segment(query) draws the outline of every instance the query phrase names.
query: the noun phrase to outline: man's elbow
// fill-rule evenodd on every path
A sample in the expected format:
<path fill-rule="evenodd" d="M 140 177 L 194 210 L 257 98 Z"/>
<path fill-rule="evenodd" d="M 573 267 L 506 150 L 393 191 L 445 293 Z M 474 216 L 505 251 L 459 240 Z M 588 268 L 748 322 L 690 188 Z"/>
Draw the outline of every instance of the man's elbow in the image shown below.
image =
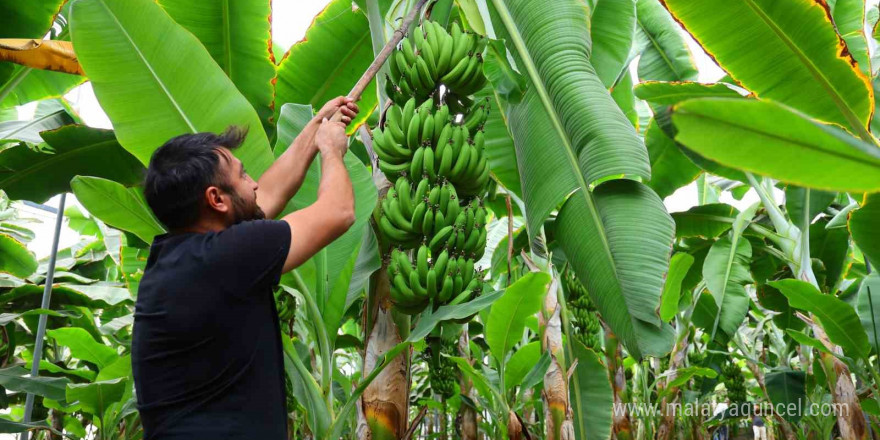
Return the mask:
<path fill-rule="evenodd" d="M 340 236 L 350 229 L 356 221 L 356 217 L 355 213 L 354 206 L 347 206 L 337 211 L 337 217 L 336 222 L 338 234 Z"/>

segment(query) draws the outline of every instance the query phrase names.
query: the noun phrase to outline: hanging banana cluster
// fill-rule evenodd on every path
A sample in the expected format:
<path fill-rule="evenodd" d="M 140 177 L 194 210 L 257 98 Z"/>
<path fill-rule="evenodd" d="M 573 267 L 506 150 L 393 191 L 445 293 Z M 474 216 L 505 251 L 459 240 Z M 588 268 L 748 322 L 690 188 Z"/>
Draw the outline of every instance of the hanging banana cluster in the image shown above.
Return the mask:
<path fill-rule="evenodd" d="M 414 29 L 411 36 L 403 39 L 399 50 L 395 51 L 388 61 L 392 77 L 386 77 L 386 91 L 390 99 L 395 102 L 403 102 L 410 96 L 416 97 L 420 101 L 435 93 L 442 83 L 449 91 L 461 96 L 470 95 L 482 89 L 486 84 L 486 77 L 482 74 L 483 53 L 488 41 L 471 32 L 463 32 L 457 23 L 453 23 L 451 32 L 447 32 L 440 24 L 428 20 L 419 27 Z"/>
<path fill-rule="evenodd" d="M 416 252 L 416 263 L 414 267 L 406 252 L 396 249 L 392 251 L 388 268 L 388 273 L 391 284 L 391 298 L 400 311 L 410 314 L 421 313 L 430 303 L 456 305 L 467 301 L 480 292 L 482 287 L 481 282 L 484 274 L 474 269 L 475 260 L 462 256 L 452 257 L 449 250 L 443 248 L 435 258 L 431 258 L 431 252 L 427 245 L 421 245 Z"/>
<path fill-rule="evenodd" d="M 379 159 L 379 167 L 390 180 L 406 174 L 415 182 L 425 176 L 432 184 L 442 180 L 450 181 L 463 196 L 474 196 L 484 191 L 489 179 L 488 157 L 484 154 L 485 139 L 482 127 L 489 113 L 486 102 L 475 104 L 459 123 L 455 123 L 447 105 L 434 106 L 434 98 L 429 98 L 416 108 L 416 98 L 410 98 L 403 106 L 391 105 L 387 110 L 384 128 L 373 132 L 373 147 Z"/>
<path fill-rule="evenodd" d="M 283 290 L 279 289 L 275 294 L 276 309 L 279 317 L 279 321 L 285 323 L 294 319 L 296 312 L 296 302 L 294 297 Z"/>
<path fill-rule="evenodd" d="M 734 362 L 727 362 L 721 367 L 722 380 L 727 391 L 727 396 L 730 403 L 735 404 L 746 402 L 747 396 L 747 392 L 745 386 L 745 378 L 739 366 Z"/>
<path fill-rule="evenodd" d="M 482 203 L 490 177 L 483 130 L 489 111 L 488 100 L 476 102 L 468 95 L 485 87 L 486 79 L 482 72 L 482 55 L 487 40 L 472 33 L 464 32 L 454 23 L 450 34 L 438 23 L 425 21 L 390 57 L 390 74 L 387 91 L 392 103 L 385 112 L 382 126 L 373 131 L 373 148 L 378 157 L 378 166 L 393 184 L 374 212 L 374 219 L 382 236 L 386 237 L 392 251 L 386 257 L 392 301 L 403 313 L 416 314 L 428 307 L 466 302 L 481 292 L 483 273 L 473 267 L 485 252 L 487 212 Z"/>
<path fill-rule="evenodd" d="M 600 330 L 601 326 L 596 309 L 590 299 L 586 289 L 570 268 L 564 270 L 562 275 L 570 311 L 571 317 L 571 323 L 573 334 L 572 336 L 580 341 L 587 347 L 597 351 L 602 350 Z"/>
<path fill-rule="evenodd" d="M 460 205 L 454 185 L 446 182 L 436 185 L 430 184 L 427 178 L 423 178 L 414 190 L 408 178 L 400 176 L 381 202 L 377 220 L 381 231 L 399 247 L 408 249 L 416 247 L 419 243 L 427 243 L 431 250 L 436 253 L 445 248 L 456 254 L 475 259 L 481 258 L 484 253 L 487 235 L 486 224 L 486 210 L 477 199 L 473 199 L 464 206 Z"/>
<path fill-rule="evenodd" d="M 455 394 L 459 375 L 459 369 L 449 356 L 459 356 L 456 340 L 441 339 L 438 343 L 429 345 L 429 349 L 424 352 L 429 369 L 429 383 L 432 391 L 446 399 L 450 398 Z M 439 350 L 439 353 L 434 353 L 435 350 Z"/>

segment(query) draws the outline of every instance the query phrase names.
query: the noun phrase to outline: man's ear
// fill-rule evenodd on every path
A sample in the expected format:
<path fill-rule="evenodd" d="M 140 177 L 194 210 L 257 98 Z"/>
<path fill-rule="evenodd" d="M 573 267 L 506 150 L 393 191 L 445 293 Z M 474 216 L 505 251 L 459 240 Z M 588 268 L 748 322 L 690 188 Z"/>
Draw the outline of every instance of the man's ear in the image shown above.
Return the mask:
<path fill-rule="evenodd" d="M 229 197 L 221 190 L 215 186 L 209 186 L 205 191 L 205 198 L 207 207 L 211 210 L 223 213 L 229 212 L 231 201 Z"/>

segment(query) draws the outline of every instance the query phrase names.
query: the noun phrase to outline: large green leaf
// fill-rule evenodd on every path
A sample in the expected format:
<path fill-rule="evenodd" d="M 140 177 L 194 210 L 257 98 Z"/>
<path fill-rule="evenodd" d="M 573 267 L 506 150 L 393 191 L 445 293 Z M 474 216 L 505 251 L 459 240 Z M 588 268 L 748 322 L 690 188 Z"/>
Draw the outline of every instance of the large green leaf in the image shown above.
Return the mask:
<path fill-rule="evenodd" d="M 140 162 L 118 144 L 112 130 L 97 129 L 81 125 L 67 125 L 55 130 L 41 132 L 41 136 L 51 148 L 41 153 L 22 145 L 0 151 L 0 186 L 14 199 L 23 199 L 40 203 L 59 193 L 70 191 L 70 179 L 79 174 L 95 176 L 111 179 L 126 185 L 138 184 L 143 178 L 144 168 Z"/>
<path fill-rule="evenodd" d="M 598 0 L 592 13 L 590 35 L 592 42 L 590 61 L 606 88 L 612 88 L 626 65 L 633 41 L 636 17 L 635 0 Z"/>
<path fill-rule="evenodd" d="M 643 48 L 638 65 L 638 75 L 641 80 L 676 81 L 688 81 L 696 79 L 698 73 L 690 52 L 683 37 L 679 32 L 679 27 L 657 0 L 637 0 L 637 32 L 639 43 Z"/>
<path fill-rule="evenodd" d="M 671 195 L 679 188 L 695 180 L 702 171 L 681 151 L 676 142 L 664 133 L 655 120 L 651 119 L 645 134 L 645 143 L 649 154 L 652 171 L 651 180 L 647 183 L 661 198 Z"/>
<path fill-rule="evenodd" d="M 68 384 L 66 391 L 66 400 L 71 403 L 78 402 L 83 411 L 102 418 L 110 405 L 121 400 L 129 384 L 126 378 L 115 378 L 117 379 L 79 384 Z"/>
<path fill-rule="evenodd" d="M 880 235 L 877 230 L 880 223 L 880 193 L 876 193 L 866 195 L 859 209 L 852 212 L 848 224 L 853 240 L 869 261 L 876 267 L 880 267 Z"/>
<path fill-rule="evenodd" d="M 28 121 L 23 121 L 13 120 L 4 122 L 0 122 L 0 150 L 4 149 L 4 144 L 17 141 L 21 141 L 33 144 L 38 144 L 44 142 L 39 133 L 47 130 L 51 130 L 73 122 L 73 120 L 67 112 L 60 110 L 48 114 L 40 116 Z"/>
<path fill-rule="evenodd" d="M 33 69 L 8 62 L 0 62 L 0 108 L 7 108 L 24 104 L 28 102 L 53 96 L 59 96 L 85 79 L 79 76 L 56 72 Z M 52 25 L 65 0 L 33 0 L 25 4 L 14 0 L 1 0 L 0 5 L 0 38 L 29 38 L 40 39 L 44 37 Z"/>
<path fill-rule="evenodd" d="M 0 369 L 0 387 L 4 388 L 9 391 L 17 392 L 30 393 L 56 400 L 64 401 L 65 397 L 65 389 L 70 380 L 64 378 L 42 377 L 31 377 L 28 370 L 20 366 L 14 366 Z"/>
<path fill-rule="evenodd" d="M 833 292 L 841 279 L 848 261 L 850 249 L 850 239 L 848 231 L 844 228 L 826 228 L 828 220 L 820 220 L 809 226 L 810 257 L 821 260 L 824 266 L 824 283 L 826 287 L 824 291 Z"/>
<path fill-rule="evenodd" d="M 256 110 L 267 129 L 272 129 L 268 119 L 272 116 L 273 85 L 272 81 L 275 75 L 275 65 L 272 59 L 271 24 L 271 5 L 269 0 L 228 0 L 195 2 L 190 0 L 160 0 L 159 3 L 172 18 L 198 38 L 221 68 L 253 106 Z"/>
<path fill-rule="evenodd" d="M 758 95 L 785 104 L 824 121 L 838 123 L 847 128 L 864 131 L 869 121 L 873 106 L 870 79 L 859 71 L 835 30 L 825 3 L 799 0 L 777 0 L 773 1 L 751 0 L 734 1 L 718 0 L 664 0 L 665 6 L 715 60 L 733 79 Z"/>
<path fill-rule="evenodd" d="M 835 27 L 843 40 L 849 53 L 857 63 L 862 72 L 871 77 L 872 68 L 869 54 L 867 38 L 865 32 L 865 13 L 866 3 L 862 0 L 833 0 L 827 1 Z"/>
<path fill-rule="evenodd" d="M 34 273 L 38 266 L 37 261 L 33 253 L 27 249 L 27 246 L 10 235 L 4 233 L 0 233 L 0 273 L 9 274 L 21 278 L 26 278 Z"/>
<path fill-rule="evenodd" d="M 84 306 L 92 308 L 101 308 L 118 304 L 124 301 L 131 300 L 132 296 L 127 289 L 118 287 L 103 285 L 80 285 L 58 284 L 52 290 L 52 302 L 53 306 L 71 305 Z M 27 307 L 35 308 L 40 306 L 44 287 L 31 284 L 24 284 L 0 295 L 0 303 L 7 304 L 13 304 L 19 309 Z"/>
<path fill-rule="evenodd" d="M 307 104 L 319 109 L 326 101 L 338 96 L 347 95 L 373 60 L 373 53 L 368 20 L 361 10 L 352 10 L 351 0 L 333 0 L 314 20 L 304 39 L 294 45 L 285 56 L 278 67 L 276 80 L 275 101 L 276 117 L 284 103 Z M 375 81 L 372 81 L 363 94 L 359 103 L 360 113 L 350 126 L 350 132 L 369 116 L 377 102 Z"/>
<path fill-rule="evenodd" d="M 587 440 L 604 440 L 610 437 L 612 425 L 612 413 L 614 397 L 607 369 L 601 362 L 596 353 L 585 347 L 579 340 L 572 340 L 572 346 L 574 355 L 578 362 L 576 369 L 570 380 L 570 395 L 572 403 L 574 429 L 577 434 L 576 438 Z"/>
<path fill-rule="evenodd" d="M 61 72 L 35 69 L 6 62 L 0 62 L 0 83 L 5 78 L 9 78 L 4 84 L 0 85 L 0 108 L 9 108 L 44 99 L 61 97 L 74 87 L 85 81 L 85 77 Z"/>
<path fill-rule="evenodd" d="M 442 322 L 452 320 L 460 320 L 475 315 L 490 306 L 506 292 L 502 290 L 489 293 L 485 293 L 471 301 L 462 304 L 441 306 L 431 314 L 427 314 L 427 311 L 421 314 L 417 323 L 407 339 L 408 342 L 416 342 L 425 339 L 436 326 Z"/>
<path fill-rule="evenodd" d="M 857 310 L 862 325 L 867 335 L 871 346 L 874 351 L 880 353 L 880 276 L 875 272 L 863 279 L 858 294 L 858 306 Z"/>
<path fill-rule="evenodd" d="M 112 122 L 121 145 L 144 163 L 148 162 L 153 151 L 175 135 L 200 132 L 219 132 L 231 125 L 240 125 L 249 128 L 247 139 L 235 152 L 255 178 L 259 177 L 272 163 L 272 154 L 257 113 L 197 39 L 185 29 L 176 23 L 152 0 L 79 0 L 71 7 L 70 28 L 77 57 L 92 83 L 101 106 Z"/>
<path fill-rule="evenodd" d="M 315 255 L 301 270 L 307 282 L 315 287 L 315 298 L 326 325 L 331 342 L 335 338 L 346 305 L 346 301 L 360 252 L 370 253 L 371 249 L 360 247 L 364 241 L 364 234 L 368 234 L 370 215 L 377 202 L 377 191 L 369 172 L 360 160 L 353 154 L 347 154 L 344 159 L 354 189 L 356 222 L 345 234 Z M 281 110 L 278 126 L 278 135 L 274 155 L 279 156 L 288 148 L 295 138 L 312 117 L 312 110 L 308 105 L 285 104 Z M 301 209 L 316 202 L 321 174 L 320 156 L 312 163 L 299 190 L 288 206 L 284 213 L 294 209 Z M 361 267 L 360 274 L 367 275 L 379 267 L 378 259 L 373 259 L 371 263 Z M 367 277 L 359 275 L 356 280 L 362 287 Z"/>
<path fill-rule="evenodd" d="M 880 149 L 856 139 L 834 126 L 819 123 L 776 103 L 756 100 L 716 98 L 706 98 L 685 101 L 675 106 L 672 118 L 678 132 L 675 139 L 687 147 L 710 159 L 731 167 L 764 175 L 800 186 L 819 189 L 862 192 L 880 190 Z"/>
<path fill-rule="evenodd" d="M 134 188 L 127 188 L 114 181 L 95 177 L 83 176 L 77 176 L 70 183 L 71 187 L 79 202 L 93 215 L 102 221 L 119 229 L 133 233 L 146 243 L 151 243 L 154 237 L 165 232 L 161 224 L 156 220 L 138 189 Z"/>
<path fill-rule="evenodd" d="M 538 103 L 549 117 L 553 128 L 566 139 L 567 147 L 563 154 L 576 158 L 586 183 L 592 183 L 609 176 L 621 175 L 638 176 L 648 179 L 650 175 L 647 153 L 634 128 L 613 100 L 590 62 L 589 31 L 589 18 L 586 6 L 578 0 L 562 0 L 549 3 L 520 0 L 492 0 L 494 29 L 505 40 L 521 70 L 528 73 L 531 89 L 541 98 Z M 560 202 L 558 194 L 548 202 L 554 204 Z"/>
<path fill-rule="evenodd" d="M 692 207 L 688 211 L 672 213 L 676 226 L 676 236 L 680 238 L 687 237 L 716 238 L 729 229 L 730 229 L 738 212 L 733 206 L 719 203 L 715 204 L 709 204 Z"/>
<path fill-rule="evenodd" d="M 475 98 L 488 97 L 489 115 L 483 127 L 485 142 L 485 149 L 491 173 L 503 186 L 518 196 L 522 195 L 522 189 L 520 184 L 516 153 L 513 140 L 507 126 L 505 113 L 502 108 L 502 99 L 494 94 L 491 86 L 476 94 Z"/>
<path fill-rule="evenodd" d="M 777 407 L 793 408 L 795 407 L 799 408 L 803 407 L 807 404 L 806 385 L 806 373 L 802 371 L 795 371 L 789 369 L 781 371 L 767 373 L 765 377 L 765 385 L 767 394 L 771 403 Z M 790 422 L 796 423 L 800 420 L 801 416 L 797 411 L 781 411 L 780 415 Z"/>
<path fill-rule="evenodd" d="M 670 265 L 669 274 L 663 290 L 661 300 L 660 317 L 665 322 L 669 322 L 678 312 L 678 308 L 682 287 L 682 282 L 687 273 L 694 262 L 694 257 L 689 254 L 680 252 L 675 254 L 670 261 Z"/>
<path fill-rule="evenodd" d="M 66 0 L 32 0 L 24 4 L 15 0 L 0 0 L 0 38 L 42 38 L 52 25 L 55 17 Z"/>
<path fill-rule="evenodd" d="M 786 211 L 793 224 L 803 231 L 807 229 L 817 215 L 823 211 L 834 201 L 836 194 L 834 193 L 804 188 L 796 186 L 788 186 L 785 191 L 785 205 Z"/>
<path fill-rule="evenodd" d="M 588 61 L 578 54 L 573 60 L 565 59 L 568 46 L 586 49 L 584 41 L 576 41 L 579 35 L 587 35 L 583 3 L 566 0 L 546 5 L 539 2 L 512 1 L 512 11 L 500 0 L 493 0 L 493 26 L 512 48 L 522 71 L 528 72 L 529 88 L 519 103 L 507 105 L 508 124 L 514 139 L 530 237 L 538 235 L 545 219 L 564 202 L 559 214 L 556 239 L 595 300 L 601 314 L 633 355 L 640 356 L 645 349 L 652 353 L 660 353 L 669 348 L 672 334 L 668 327 L 662 328 L 657 310 L 672 242 L 673 225 L 660 200 L 648 187 L 633 181 L 607 182 L 590 191 L 593 178 L 616 173 L 641 175 L 645 173 L 625 171 L 647 167 L 647 155 L 641 143 L 622 148 L 621 141 L 636 133 L 594 73 Z M 579 144 L 587 132 L 596 134 L 585 146 Z"/>
<path fill-rule="evenodd" d="M 601 184 L 592 194 L 582 191 L 574 194 L 561 209 L 557 221 L 557 239 L 580 279 L 584 281 L 588 291 L 603 318 L 632 354 L 637 357 L 644 354 L 661 356 L 671 348 L 672 329 L 659 318 L 659 307 L 674 235 L 674 224 L 664 209 L 661 200 L 646 186 L 630 180 L 615 180 Z"/>
<path fill-rule="evenodd" d="M 867 335 L 854 308 L 835 296 L 821 293 L 812 285 L 803 281 L 792 279 L 786 279 L 768 283 L 783 293 L 788 299 L 791 306 L 810 312 L 816 317 L 828 336 L 830 341 L 842 347 L 848 355 L 862 358 L 867 357 L 870 352 L 870 347 Z"/>
<path fill-rule="evenodd" d="M 527 318 L 536 314 L 540 309 L 547 291 L 551 278 L 548 274 L 541 272 L 530 272 L 508 287 L 503 295 L 491 307 L 485 326 L 485 339 L 490 348 L 491 353 L 499 363 L 503 363 L 508 353 L 521 339 Z"/>
<path fill-rule="evenodd" d="M 744 286 L 753 281 L 749 272 L 749 263 L 752 253 L 749 242 L 731 231 L 732 237 L 722 237 L 713 244 L 704 262 L 703 269 L 703 274 L 708 290 L 712 293 L 717 305 L 721 310 L 718 320 L 718 327 L 730 336 L 734 335 L 746 316 L 749 305 L 749 297 Z"/>
<path fill-rule="evenodd" d="M 77 327 L 64 327 L 66 328 L 52 329 L 47 331 L 47 335 L 52 338 L 60 345 L 68 347 L 72 356 L 79 359 L 93 363 L 101 369 L 113 363 L 119 356 L 114 348 L 103 344 L 97 341 L 85 329 Z"/>
<path fill-rule="evenodd" d="M 282 343 L 285 356 L 284 361 L 286 373 L 291 382 L 294 395 L 299 403 L 305 409 L 307 425 L 319 438 L 323 438 L 323 434 L 328 430 L 331 422 L 331 416 L 322 396 L 320 387 L 303 363 L 296 351 L 288 335 L 282 334 Z"/>
<path fill-rule="evenodd" d="M 525 377 L 531 369 L 537 363 L 541 356 L 541 341 L 534 341 L 524 345 L 515 351 L 507 363 L 504 374 L 504 384 L 506 391 L 520 385 Z"/>
<path fill-rule="evenodd" d="M 671 82 L 659 81 L 646 81 L 639 84 L 635 87 L 634 92 L 637 97 L 655 104 L 666 105 L 673 105 L 685 100 L 697 98 L 714 97 L 740 97 L 741 95 L 725 83 L 706 84 L 694 82 L 683 82 L 675 81 Z"/>

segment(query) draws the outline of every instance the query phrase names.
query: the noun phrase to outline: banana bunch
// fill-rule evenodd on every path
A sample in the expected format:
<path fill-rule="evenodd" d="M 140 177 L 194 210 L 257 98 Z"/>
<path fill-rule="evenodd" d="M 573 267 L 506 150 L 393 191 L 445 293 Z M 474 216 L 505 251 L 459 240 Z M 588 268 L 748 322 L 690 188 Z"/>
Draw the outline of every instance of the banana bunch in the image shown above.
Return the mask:
<path fill-rule="evenodd" d="M 592 303 L 586 289 L 576 276 L 573 270 L 567 268 L 562 275 L 570 311 L 573 336 L 586 346 L 598 352 L 602 349 L 601 336 L 600 332 L 601 326 L 596 308 Z"/>
<path fill-rule="evenodd" d="M 275 297 L 276 307 L 280 322 L 287 322 L 292 320 L 295 318 L 296 308 L 296 302 L 294 297 L 286 292 L 280 289 L 276 292 Z"/>
<path fill-rule="evenodd" d="M 390 180 L 407 174 L 414 181 L 426 176 L 432 184 L 442 177 L 460 187 L 464 195 L 481 194 L 489 180 L 488 157 L 484 154 L 485 136 L 481 128 L 488 116 L 488 104 L 476 105 L 463 119 L 461 124 L 453 124 L 448 108 L 445 104 L 438 107 L 433 106 L 434 101 L 431 97 L 416 108 L 415 99 L 411 98 L 402 108 L 393 104 L 387 110 L 384 128 L 373 132 L 373 147 L 378 157 L 379 167 Z"/>
<path fill-rule="evenodd" d="M 414 190 L 408 178 L 400 176 L 378 206 L 376 221 L 381 231 L 392 242 L 403 248 L 412 248 L 421 243 L 427 243 L 433 253 L 445 248 L 478 260 L 484 253 L 487 236 L 486 221 L 487 211 L 476 198 L 462 207 L 454 186 L 447 182 L 437 185 L 432 185 L 427 177 L 422 178 Z"/>
<path fill-rule="evenodd" d="M 408 314 L 418 314 L 431 303 L 437 306 L 446 304 L 453 305 L 468 301 L 481 291 L 483 274 L 474 269 L 474 260 L 460 255 L 456 255 L 447 250 L 434 254 L 429 250 L 428 246 L 422 245 L 416 251 L 415 267 L 405 251 L 396 248 L 391 252 L 388 270 L 391 298 L 398 310 Z M 430 257 L 436 255 L 436 259 Z"/>
<path fill-rule="evenodd" d="M 470 32 L 463 32 L 456 22 L 452 25 L 452 29 L 449 33 L 438 22 L 426 21 L 413 30 L 411 37 L 405 37 L 401 42 L 400 48 L 391 55 L 389 62 L 391 77 L 386 77 L 386 93 L 394 102 L 404 102 L 406 97 L 414 96 L 422 100 L 435 93 L 441 84 L 461 95 L 471 94 L 483 88 L 487 81 L 482 72 L 483 58 L 482 54 L 487 44 L 488 40 Z"/>
<path fill-rule="evenodd" d="M 429 370 L 429 383 L 432 391 L 446 399 L 451 398 L 455 393 L 459 375 L 459 371 L 455 363 L 451 360 L 449 356 L 459 356 L 458 349 L 454 340 L 450 340 L 442 339 L 436 343 L 429 345 L 429 350 L 424 351 Z M 439 354 L 434 352 L 439 350 Z"/>
<path fill-rule="evenodd" d="M 747 398 L 747 391 L 745 387 L 745 378 L 739 366 L 735 362 L 731 361 L 724 364 L 721 368 L 722 377 L 721 379 L 724 384 L 727 391 L 727 395 L 729 402 L 734 404 L 746 402 Z"/>

